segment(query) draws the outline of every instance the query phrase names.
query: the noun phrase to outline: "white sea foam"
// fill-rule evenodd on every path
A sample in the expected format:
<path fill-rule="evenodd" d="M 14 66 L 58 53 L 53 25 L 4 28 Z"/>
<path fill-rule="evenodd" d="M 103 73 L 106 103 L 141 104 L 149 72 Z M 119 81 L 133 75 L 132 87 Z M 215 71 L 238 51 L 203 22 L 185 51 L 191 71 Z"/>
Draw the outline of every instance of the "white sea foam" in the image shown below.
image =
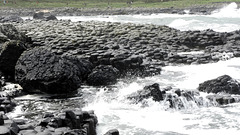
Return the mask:
<path fill-rule="evenodd" d="M 196 90 L 198 86 L 198 84 L 204 81 L 215 78 L 222 75 L 227 74 L 236 79 L 240 80 L 240 76 L 236 73 L 240 73 L 240 58 L 234 58 L 226 61 L 221 61 L 217 63 L 185 66 L 170 66 L 164 67 L 161 75 L 152 77 L 140 78 L 130 83 L 126 83 L 120 82 L 116 85 L 117 89 L 110 95 L 105 91 L 99 91 L 95 98 L 96 100 L 83 109 L 90 110 L 94 110 L 98 117 L 99 123 L 98 129 L 98 134 L 103 134 L 110 129 L 117 128 L 120 132 L 120 134 L 127 135 L 144 135 L 149 134 L 153 135 L 178 134 L 185 134 L 194 135 L 211 134 L 216 133 L 222 135 L 231 132 L 231 134 L 237 135 L 240 128 L 240 119 L 237 118 L 240 111 L 240 104 L 233 104 L 225 108 L 210 106 L 207 104 L 202 107 L 193 106 L 179 111 L 169 109 L 167 102 L 155 102 L 150 99 L 146 100 L 144 107 L 140 104 L 131 104 L 126 98 L 126 96 L 142 88 L 148 84 L 157 83 L 161 84 L 160 87 L 163 87 L 171 85 L 176 88 Z M 205 97 L 209 94 L 201 93 L 204 102 L 208 102 Z"/>
<path fill-rule="evenodd" d="M 213 11 L 212 15 L 211 15 L 212 17 L 225 18 L 240 18 L 240 9 L 239 9 L 237 4 L 236 3 L 232 3 L 228 5 L 221 9 Z"/>

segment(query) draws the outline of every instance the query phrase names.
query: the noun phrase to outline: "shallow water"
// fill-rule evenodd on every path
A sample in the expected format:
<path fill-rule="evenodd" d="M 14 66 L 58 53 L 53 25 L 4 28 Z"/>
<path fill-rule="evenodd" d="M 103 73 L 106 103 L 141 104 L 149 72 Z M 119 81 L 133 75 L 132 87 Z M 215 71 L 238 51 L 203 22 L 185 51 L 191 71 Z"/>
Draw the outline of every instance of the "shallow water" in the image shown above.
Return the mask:
<path fill-rule="evenodd" d="M 200 106 L 194 102 L 184 102 L 184 108 L 180 110 L 169 108 L 169 104 L 167 101 L 155 102 L 151 99 L 147 99 L 142 103 L 134 104 L 126 98 L 128 95 L 141 89 L 148 84 L 159 83 L 161 88 L 171 86 L 175 88 L 179 88 L 185 90 L 197 90 L 198 85 L 203 82 L 220 76 L 226 74 L 240 81 L 240 58 L 233 58 L 225 61 L 220 61 L 216 63 L 196 65 L 168 66 L 163 68 L 161 75 L 143 78 L 138 78 L 131 80 L 121 80 L 115 85 L 110 88 L 104 88 L 86 87 L 82 88 L 83 94 L 89 98 L 83 102 L 86 103 L 84 110 L 94 110 L 97 116 L 98 116 L 99 124 L 97 128 L 97 133 L 101 135 L 111 129 L 115 128 L 119 130 L 121 135 L 204 135 L 210 135 L 214 134 L 223 135 L 229 134 L 236 135 L 240 133 L 240 103 L 236 103 L 223 106 L 219 106 L 211 102 L 205 98 L 208 94 L 201 92 L 198 98 L 202 103 Z M 160 25 L 167 25 L 182 30 L 197 30 L 212 29 L 221 32 L 227 32 L 240 29 L 240 11 L 234 2 L 223 9 L 215 11 L 210 15 L 194 15 L 184 14 L 186 15 L 168 14 L 138 15 L 102 16 L 58 17 L 58 19 L 69 19 L 73 21 L 106 21 L 127 23 L 127 22 L 144 24 L 148 23 Z M 24 113 L 20 108 L 16 111 L 9 116 L 17 117 L 13 115 Z M 82 98 L 80 98 L 71 103 L 78 104 Z M 41 102 L 46 106 L 51 106 L 45 102 Z M 193 54 L 203 53 L 201 52 L 193 52 Z M 51 107 L 47 107 L 46 108 L 51 109 Z"/>

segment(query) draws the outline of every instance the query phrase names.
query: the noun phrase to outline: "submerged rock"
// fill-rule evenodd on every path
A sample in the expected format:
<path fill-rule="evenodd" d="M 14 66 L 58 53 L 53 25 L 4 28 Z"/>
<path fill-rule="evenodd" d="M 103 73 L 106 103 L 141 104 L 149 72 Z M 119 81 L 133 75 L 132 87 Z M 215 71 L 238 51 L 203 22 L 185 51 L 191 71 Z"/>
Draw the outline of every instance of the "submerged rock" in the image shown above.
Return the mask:
<path fill-rule="evenodd" d="M 155 101 L 157 102 L 161 102 L 168 106 L 169 108 L 180 109 L 185 109 L 190 108 L 193 106 L 203 106 L 204 104 L 203 98 L 201 97 L 199 92 L 195 91 L 182 90 L 175 88 L 169 87 L 163 88 L 165 89 L 160 90 L 158 82 L 148 86 L 145 86 L 143 90 L 140 90 L 128 96 L 127 98 L 133 101 L 138 104 L 138 103 L 142 103 L 143 106 L 147 106 L 148 105 L 147 101 L 143 99 L 147 99 L 151 98 Z"/>
<path fill-rule="evenodd" d="M 19 59 L 16 65 L 15 80 L 23 87 L 24 91 L 32 92 L 36 92 L 39 90 L 43 92 L 50 93 L 67 93 L 75 91 L 80 85 L 85 75 L 86 71 L 91 70 L 92 67 L 90 62 L 78 60 L 79 61 L 75 62 L 79 64 L 77 66 L 73 60 L 74 59 L 70 59 L 56 55 L 46 48 L 42 47 L 37 47 L 33 49 L 24 52 Z"/>
<path fill-rule="evenodd" d="M 111 130 L 110 130 L 106 133 L 103 135 L 119 135 L 119 131 L 117 129 L 113 129 Z"/>
<path fill-rule="evenodd" d="M 217 95 L 208 95 L 207 97 L 210 101 L 215 102 L 221 105 L 227 105 L 225 104 L 235 103 L 236 102 L 235 98 L 229 95 L 221 95 L 215 94 Z"/>
<path fill-rule="evenodd" d="M 145 99 L 149 98 L 153 98 L 154 101 L 161 101 L 163 100 L 163 96 L 158 83 L 154 83 L 154 84 L 147 86 L 145 86 L 143 90 L 140 90 L 135 93 L 134 93 L 129 96 L 128 95 L 128 99 L 132 99 L 136 101 L 136 102 L 140 102 L 144 100 Z"/>
<path fill-rule="evenodd" d="M 212 93 L 220 93 L 222 92 L 230 94 L 240 94 L 240 83 L 232 78 L 228 75 L 224 75 L 219 77 L 218 78 L 206 81 L 200 84 L 199 85 L 198 90 L 203 92 Z"/>

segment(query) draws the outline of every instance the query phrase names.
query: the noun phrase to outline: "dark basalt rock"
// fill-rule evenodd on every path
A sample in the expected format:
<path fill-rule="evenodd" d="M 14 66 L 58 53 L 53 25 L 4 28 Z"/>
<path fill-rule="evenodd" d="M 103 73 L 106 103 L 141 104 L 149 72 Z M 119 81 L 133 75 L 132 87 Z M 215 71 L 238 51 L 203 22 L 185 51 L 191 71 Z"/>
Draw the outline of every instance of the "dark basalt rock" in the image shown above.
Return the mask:
<path fill-rule="evenodd" d="M 53 20 L 57 20 L 57 17 L 53 15 L 49 15 L 51 16 L 46 17 L 46 21 Z"/>
<path fill-rule="evenodd" d="M 89 74 L 87 79 L 87 83 L 90 85 L 96 86 L 103 85 L 109 85 L 113 84 L 117 82 L 117 79 L 119 75 L 119 70 L 113 67 L 108 65 L 109 66 L 105 65 L 101 65 L 97 66 L 97 67 L 93 69 L 92 73 Z"/>
<path fill-rule="evenodd" d="M 216 32 L 212 30 L 208 29 L 209 30 L 199 31 L 189 31 L 185 32 L 185 35 L 182 40 L 181 43 L 190 47 L 193 48 L 199 47 L 200 48 L 205 48 L 206 46 L 213 45 L 223 45 L 225 42 L 224 34 Z"/>
<path fill-rule="evenodd" d="M 69 58 L 68 60 L 67 56 L 63 57 L 57 55 L 53 53 L 45 47 L 35 47 L 34 49 L 26 51 L 22 54 L 17 63 L 15 69 L 16 70 L 15 74 L 15 78 L 18 83 L 22 86 L 25 91 L 32 92 L 38 92 L 35 90 L 39 90 L 43 92 L 50 93 L 67 93 L 75 91 L 79 87 L 81 82 L 85 75 L 86 70 L 91 70 L 92 67 L 90 62 L 86 61 L 82 61 L 77 59 L 79 61 L 71 61 L 74 59 Z M 78 65 L 74 64 L 78 62 Z"/>
<path fill-rule="evenodd" d="M 11 40 L 12 41 L 6 42 L 1 46 L 0 47 L 0 70 L 5 73 L 5 76 L 10 76 L 12 79 L 13 81 L 15 70 L 15 66 L 17 61 L 20 56 L 26 49 L 26 48 L 23 43 L 19 41 Z"/>
<path fill-rule="evenodd" d="M 34 13 L 33 18 L 34 19 L 39 19 L 48 21 L 51 20 L 57 20 L 56 16 L 52 15 L 46 16 L 48 17 L 44 16 L 44 12 L 36 12 L 38 13 Z"/>
<path fill-rule="evenodd" d="M 11 24 L 4 24 L 0 25 L 0 69 L 3 74 L 8 78 L 5 79 L 8 79 L 13 80 L 14 76 L 15 68 L 16 61 L 17 61 L 22 52 L 26 50 L 26 48 L 29 48 L 31 43 L 31 38 L 20 32 Z"/>
<path fill-rule="evenodd" d="M 38 126 L 34 128 L 36 132 L 36 133 L 41 134 L 51 131 L 50 133 L 69 134 L 88 135 L 96 135 L 96 131 L 97 119 L 96 115 L 91 111 L 87 112 L 85 111 L 75 111 L 67 110 L 64 115 L 62 115 L 54 117 L 48 117 L 41 120 L 39 125 Z M 32 130 L 27 128 L 22 131 Z M 51 128 L 55 130 L 49 130 L 47 129 L 52 129 Z M 36 130 L 38 129 L 44 129 L 42 130 Z"/>
<path fill-rule="evenodd" d="M 143 90 L 140 90 L 126 97 L 129 99 L 133 101 L 133 103 L 142 103 L 143 106 L 147 106 L 148 105 L 147 102 L 144 101 L 144 99 L 152 98 L 154 101 L 159 102 L 168 102 L 169 108 L 180 109 L 185 109 L 189 107 L 190 106 L 185 103 L 188 102 L 193 102 L 198 105 L 200 106 L 203 105 L 203 99 L 204 98 L 200 97 L 200 93 L 196 91 L 191 91 L 176 89 L 178 88 L 167 87 L 161 90 L 160 91 L 159 84 L 157 83 L 152 84 L 154 85 L 145 86 Z"/>
<path fill-rule="evenodd" d="M 159 84 L 155 83 L 153 85 L 145 86 L 143 90 L 137 91 L 138 92 L 131 94 L 132 95 L 128 96 L 128 99 L 132 99 L 136 101 L 136 102 L 140 102 L 145 99 L 152 97 L 154 101 L 161 101 L 163 100 L 163 96 L 159 86 Z"/>
<path fill-rule="evenodd" d="M 228 75 L 224 75 L 219 77 L 218 78 L 206 81 L 198 85 L 200 86 L 198 87 L 199 91 L 201 91 L 209 93 L 216 93 L 214 94 L 222 92 L 230 94 L 240 94 L 240 83 L 235 80 Z"/>
<path fill-rule="evenodd" d="M 113 129 L 111 130 L 110 130 L 106 133 L 103 135 L 119 135 L 119 131 L 117 129 Z"/>
<path fill-rule="evenodd" d="M 34 19 L 44 19 L 44 12 L 36 12 L 38 13 L 34 13 L 33 18 Z"/>
<path fill-rule="evenodd" d="M 7 36 L 8 40 L 20 40 L 22 42 L 27 43 L 31 43 L 31 38 L 27 36 L 23 33 L 17 30 L 16 27 L 15 27 L 11 24 L 4 24 L 0 25 L 0 34 L 1 32 L 3 36 L 4 34 L 6 38 Z"/>
<path fill-rule="evenodd" d="M 2 90 L 2 87 L 6 85 L 6 81 L 3 75 L 0 75 L 0 90 Z"/>
<path fill-rule="evenodd" d="M 17 16 L 7 16 L 3 17 L 0 17 L 0 23 L 11 22 L 15 22 L 19 23 L 23 22 L 23 19 L 21 17 Z"/>

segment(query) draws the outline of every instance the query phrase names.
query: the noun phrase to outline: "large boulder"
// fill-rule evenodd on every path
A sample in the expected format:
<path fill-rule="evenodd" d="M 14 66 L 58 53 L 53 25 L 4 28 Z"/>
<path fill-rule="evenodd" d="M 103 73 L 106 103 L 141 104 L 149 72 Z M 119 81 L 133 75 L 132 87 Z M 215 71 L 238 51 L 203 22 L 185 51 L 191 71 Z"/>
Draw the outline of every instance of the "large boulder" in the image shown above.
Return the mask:
<path fill-rule="evenodd" d="M 0 70 L 5 73 L 3 74 L 6 76 L 8 76 L 13 79 L 14 78 L 15 68 L 16 63 L 21 54 L 26 50 L 26 48 L 22 42 L 14 40 L 13 40 L 6 42 L 0 46 Z"/>
<path fill-rule="evenodd" d="M 6 35 L 4 36 L 8 38 L 8 40 L 19 40 L 25 43 L 25 42 L 27 43 L 31 43 L 31 38 L 26 35 L 23 33 L 19 31 L 18 30 L 18 29 L 11 24 L 1 24 L 0 27 L 0 35 Z"/>
<path fill-rule="evenodd" d="M 53 15 L 48 16 L 46 17 L 46 21 L 53 20 L 57 20 L 57 17 Z"/>
<path fill-rule="evenodd" d="M 201 91 L 209 93 L 220 93 L 222 92 L 230 94 L 240 94 L 240 83 L 232 78 L 228 75 L 224 75 L 219 77 L 218 78 L 206 81 L 200 84 L 199 85 L 198 89 L 200 90 L 198 91 Z"/>
<path fill-rule="evenodd" d="M 34 12 L 33 19 L 44 19 L 44 12 L 36 12 L 35 14 Z"/>
<path fill-rule="evenodd" d="M 136 101 L 137 103 L 143 101 L 145 99 L 149 98 L 153 98 L 154 101 L 162 101 L 163 99 L 163 95 L 161 91 L 158 83 L 154 83 L 154 84 L 147 86 L 144 87 L 143 90 L 140 90 L 135 93 L 134 93 L 129 96 L 128 95 L 128 99 L 132 99 Z"/>
<path fill-rule="evenodd" d="M 19 59 L 16 65 L 15 70 L 15 78 L 18 83 L 22 86 L 25 91 L 30 92 L 39 92 L 38 89 L 42 92 L 51 93 L 69 93 L 75 91 L 80 85 L 84 77 L 87 76 L 86 74 L 91 71 L 92 67 L 91 63 L 85 60 L 80 60 L 76 58 L 71 58 L 59 56 L 51 52 L 48 48 L 42 47 L 36 47 L 32 49 L 24 52 Z"/>
<path fill-rule="evenodd" d="M 119 70 L 115 68 L 110 65 L 101 65 L 97 66 L 97 67 L 93 69 L 92 73 L 89 74 L 87 79 L 87 83 L 90 85 L 96 86 L 105 85 L 109 85 L 113 84 L 117 82 L 117 78 L 119 77 Z"/>
<path fill-rule="evenodd" d="M 27 48 L 31 47 L 31 38 L 30 38 L 23 33 L 18 31 L 12 24 L 1 24 L 0 27 L 0 69 L 7 78 L 5 79 L 14 79 L 15 65 L 22 52 Z"/>
<path fill-rule="evenodd" d="M 17 22 L 18 23 L 23 22 L 23 19 L 21 17 L 13 15 L 9 16 L 1 17 L 0 19 L 0 23 L 11 22 Z"/>
<path fill-rule="evenodd" d="M 46 16 L 45 17 L 44 12 L 36 12 L 35 14 L 34 12 L 33 19 L 39 19 L 48 21 L 51 20 L 57 20 L 57 17 L 53 15 Z"/>

